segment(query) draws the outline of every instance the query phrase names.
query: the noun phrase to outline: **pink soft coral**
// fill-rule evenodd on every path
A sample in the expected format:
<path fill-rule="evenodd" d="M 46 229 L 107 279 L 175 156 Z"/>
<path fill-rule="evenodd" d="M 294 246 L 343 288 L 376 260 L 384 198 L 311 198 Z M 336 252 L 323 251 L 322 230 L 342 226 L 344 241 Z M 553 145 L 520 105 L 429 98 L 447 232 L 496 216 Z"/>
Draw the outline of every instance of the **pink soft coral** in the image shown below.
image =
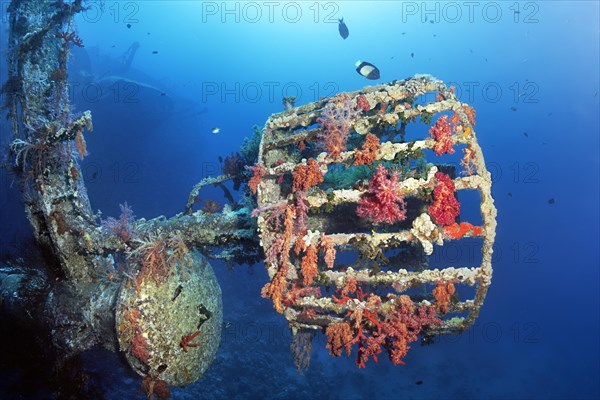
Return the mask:
<path fill-rule="evenodd" d="M 360 114 L 361 110 L 354 105 L 348 95 L 340 95 L 331 99 L 325 106 L 320 117 L 317 121 L 323 125 L 323 128 L 318 135 L 320 146 L 329 152 L 330 156 L 335 159 L 344 151 L 347 149 L 347 145 L 348 135 L 354 120 Z"/>
<path fill-rule="evenodd" d="M 120 218 L 118 220 L 112 217 L 108 217 L 106 220 L 102 220 L 101 223 L 102 227 L 119 237 L 122 242 L 128 242 L 136 238 L 136 234 L 134 226 L 135 218 L 132 208 L 126 202 L 119 205 L 121 212 Z"/>
<path fill-rule="evenodd" d="M 398 181 L 398 177 L 397 173 L 393 173 L 388 179 L 388 172 L 384 166 L 379 165 L 369 183 L 369 188 L 367 193 L 362 196 L 357 208 L 357 216 L 367 219 L 377 223 L 385 222 L 390 224 L 395 222 L 404 220 L 406 217 L 406 205 L 403 194 L 397 191 Z"/>

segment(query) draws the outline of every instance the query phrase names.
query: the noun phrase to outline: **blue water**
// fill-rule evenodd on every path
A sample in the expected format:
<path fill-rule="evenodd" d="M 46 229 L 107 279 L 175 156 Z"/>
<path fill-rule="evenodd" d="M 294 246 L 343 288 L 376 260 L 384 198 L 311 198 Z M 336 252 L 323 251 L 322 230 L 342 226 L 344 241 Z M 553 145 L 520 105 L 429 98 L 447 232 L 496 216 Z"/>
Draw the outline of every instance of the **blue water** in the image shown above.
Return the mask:
<path fill-rule="evenodd" d="M 414 345 L 402 366 L 394 367 L 385 357 L 358 370 L 353 357 L 329 358 L 322 333 L 316 334 L 310 369 L 301 376 L 295 371 L 286 322 L 259 293 L 268 278 L 262 264 L 236 267 L 231 272 L 219 262 L 212 262 L 223 290 L 225 330 L 216 360 L 200 382 L 173 390 L 173 399 L 209 398 L 448 399 L 591 399 L 600 398 L 599 325 L 599 36 L 599 3 L 595 1 L 453 2 L 346 1 L 342 2 L 212 2 L 178 1 L 115 2 L 90 2 L 92 8 L 75 20 L 89 60 L 88 71 L 99 78 L 118 74 L 118 59 L 134 41 L 141 43 L 126 77 L 155 87 L 167 98 L 152 115 L 145 112 L 150 93 L 128 89 L 98 94 L 72 68 L 73 100 L 77 111 L 92 110 L 95 131 L 86 135 L 89 153 L 82 166 L 93 209 L 116 217 L 119 203 L 128 202 L 138 217 L 171 216 L 183 210 L 190 188 L 202 178 L 220 173 L 219 159 L 237 150 L 254 125 L 262 126 L 271 113 L 282 111 L 281 96 L 296 95 L 298 106 L 343 91 L 427 72 L 455 87 L 460 98 L 477 109 L 477 135 L 493 178 L 493 194 L 498 213 L 493 281 L 484 306 L 473 328 L 462 336 L 438 338 L 433 346 Z M 140 380 L 116 354 L 94 351 L 86 355 L 86 368 L 104 388 L 106 399 L 143 398 L 138 391 Z M 3 173 L 0 200 L 1 244 L 3 253 L 11 253 L 30 232 L 9 176 Z M 374 63 L 381 71 L 381 80 L 369 82 L 354 71 L 357 59 Z M 345 41 L 338 34 L 337 21 L 342 16 L 351 33 Z M 223 201 L 221 192 L 208 188 L 202 197 Z M 82 50 L 73 56 L 74 68 L 82 69 Z M 2 144 L 9 142 L 8 126 L 2 123 Z M 5 53 L 1 53 L 1 79 L 6 79 Z M 0 399 L 15 395 L 0 384 Z M 1 47 L 6 48 L 4 17 Z"/>

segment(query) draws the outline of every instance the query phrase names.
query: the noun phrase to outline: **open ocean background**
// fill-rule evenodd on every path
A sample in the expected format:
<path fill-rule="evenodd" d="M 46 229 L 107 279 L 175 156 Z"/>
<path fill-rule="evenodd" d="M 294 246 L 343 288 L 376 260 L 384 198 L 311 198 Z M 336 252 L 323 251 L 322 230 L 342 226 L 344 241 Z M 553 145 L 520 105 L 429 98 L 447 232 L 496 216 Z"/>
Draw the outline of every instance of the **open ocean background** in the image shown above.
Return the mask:
<path fill-rule="evenodd" d="M 253 124 L 262 127 L 270 114 L 282 111 L 281 97 L 295 94 L 297 106 L 337 93 L 427 72 L 456 88 L 460 99 L 477 109 L 476 133 L 493 177 L 493 194 L 498 213 L 493 281 L 477 323 L 464 335 L 438 338 L 432 346 L 414 344 L 403 365 L 394 367 L 383 354 L 378 364 L 368 361 L 366 369 L 357 369 L 353 357 L 330 358 L 323 333 L 315 336 L 310 369 L 298 375 L 289 349 L 291 336 L 285 320 L 259 292 L 268 278 L 262 263 L 228 269 L 221 262 L 212 262 L 223 292 L 225 328 L 217 357 L 203 379 L 190 386 L 171 390 L 176 399 L 600 399 L 599 316 L 599 160 L 600 10 L 598 1 L 532 1 L 454 2 L 368 1 L 307 2 L 89 1 L 90 10 L 76 18 L 76 27 L 86 47 L 74 50 L 69 74 L 75 111 L 92 110 L 94 131 L 86 136 L 89 155 L 81 164 L 93 209 L 107 216 L 119 216 L 119 204 L 128 201 L 137 217 L 171 216 L 182 211 L 192 186 L 206 176 L 220 174 L 219 158 L 238 150 L 244 137 L 251 137 Z M 105 399 L 141 399 L 140 380 L 120 355 L 94 349 L 86 354 L 85 368 L 104 391 Z M 0 256 L 5 260 L 26 251 L 31 235 L 12 177 L 3 170 L 0 177 Z M 31 365 L 4 365 L 0 361 L 0 399 L 44 398 L 44 389 L 36 386 Z M 1 2 L 0 81 L 6 81 L 6 2 Z M 381 71 L 381 80 L 369 81 L 356 73 L 354 65 L 358 59 L 375 64 Z M 94 83 L 117 75 L 137 84 L 116 89 Z M 140 45 L 129 69 L 120 69 L 121 57 L 135 41 Z M 0 133 L 3 147 L 10 142 L 9 126 L 2 114 Z M 344 41 L 338 33 L 337 19 L 343 17 L 351 35 Z M 200 195 L 223 202 L 221 189 L 206 189 Z M 468 257 L 442 253 L 441 257 Z M 31 384 L 21 386 L 23 376 Z"/>

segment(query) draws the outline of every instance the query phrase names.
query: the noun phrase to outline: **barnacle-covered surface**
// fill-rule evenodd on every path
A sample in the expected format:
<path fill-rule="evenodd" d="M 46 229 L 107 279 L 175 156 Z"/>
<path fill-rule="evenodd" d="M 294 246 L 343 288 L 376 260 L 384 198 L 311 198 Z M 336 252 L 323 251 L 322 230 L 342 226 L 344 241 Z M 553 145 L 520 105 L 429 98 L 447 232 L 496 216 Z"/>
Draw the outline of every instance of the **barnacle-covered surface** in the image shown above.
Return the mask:
<path fill-rule="evenodd" d="M 472 324 L 482 306 L 492 275 L 491 257 L 496 225 L 496 212 L 491 195 L 491 178 L 474 130 L 474 110 L 457 100 L 452 89 L 431 76 L 420 75 L 411 78 L 338 95 L 273 115 L 266 122 L 258 162 L 264 173 L 258 186 L 258 225 L 267 260 L 265 264 L 271 280 L 263 290 L 263 295 L 272 299 L 277 310 L 285 315 L 294 330 L 323 328 L 352 319 L 357 327 L 356 310 L 365 310 L 384 320 L 390 309 L 395 311 L 402 295 L 408 295 L 416 306 L 434 306 L 443 323 L 424 326 L 422 334 L 461 333 Z M 480 265 L 447 265 L 437 268 L 429 267 L 429 257 L 436 247 L 454 240 L 476 240 L 481 250 Z M 480 198 L 480 226 L 460 220 L 460 214 L 447 216 L 449 204 L 457 204 L 463 191 L 477 191 Z M 366 199 L 378 190 L 390 190 L 401 210 L 379 209 Z M 465 154 L 459 162 L 449 162 L 438 155 L 455 153 L 454 146 Z M 362 322 L 361 330 L 375 332 L 378 322 Z M 317 270 L 308 268 L 314 259 L 314 249 L 318 249 Z M 413 140 L 407 140 L 407 129 L 418 132 Z M 389 222 L 383 222 L 387 217 L 396 215 Z M 361 342 L 357 335 L 353 342 Z M 303 186 L 297 182 L 310 182 Z"/>
<path fill-rule="evenodd" d="M 120 349 L 125 355 L 132 368 L 141 375 L 164 381 L 169 384 L 179 386 L 191 383 L 199 379 L 206 371 L 215 357 L 220 341 L 222 321 L 222 306 L 221 291 L 211 266 L 205 258 L 195 251 L 189 253 L 188 265 L 180 265 L 184 261 L 179 261 L 168 276 L 160 285 L 148 277 L 129 282 L 122 287 L 118 300 L 116 316 L 116 328 Z M 183 346 L 184 337 L 195 334 L 190 346 Z"/>

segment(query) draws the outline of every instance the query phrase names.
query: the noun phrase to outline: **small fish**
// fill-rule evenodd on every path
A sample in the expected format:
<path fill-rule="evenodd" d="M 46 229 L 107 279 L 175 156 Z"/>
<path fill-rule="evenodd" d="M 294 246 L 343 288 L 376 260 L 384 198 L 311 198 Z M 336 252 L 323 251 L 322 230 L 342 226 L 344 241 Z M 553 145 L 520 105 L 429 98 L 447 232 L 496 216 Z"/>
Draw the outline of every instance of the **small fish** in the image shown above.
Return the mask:
<path fill-rule="evenodd" d="M 179 285 L 175 290 L 174 294 L 171 300 L 171 301 L 175 301 L 180 294 L 181 294 L 183 287 L 182 285 Z"/>
<path fill-rule="evenodd" d="M 414 383 L 417 385 L 422 385 L 423 383 L 423 381 L 422 380 L 418 380 Z"/>
<path fill-rule="evenodd" d="M 340 36 L 345 40 L 349 35 L 349 31 L 347 26 L 346 25 L 343 20 L 343 18 L 342 18 L 338 20 L 339 22 L 338 28 Z"/>
<path fill-rule="evenodd" d="M 216 127 L 214 127 L 213 129 L 212 127 L 211 133 L 215 134 L 219 134 L 220 132 L 220 128 Z"/>
<path fill-rule="evenodd" d="M 510 109 L 511 111 L 516 112 L 517 110 L 517 108 L 513 106 L 511 106 Z"/>
<path fill-rule="evenodd" d="M 132 26 L 130 23 L 127 23 L 126 26 L 129 30 Z"/>
<path fill-rule="evenodd" d="M 555 199 L 553 198 L 551 198 L 548 200 L 548 204 L 552 205 L 555 204 Z"/>
<path fill-rule="evenodd" d="M 370 80 L 375 80 L 380 78 L 380 72 L 378 68 L 374 65 L 368 62 L 363 62 L 359 60 L 356 63 L 356 71 L 361 75 L 366 78 Z"/>
<path fill-rule="evenodd" d="M 220 156 L 218 156 L 218 159 L 220 163 L 223 163 L 223 158 Z"/>
<path fill-rule="evenodd" d="M 158 52 L 159 51 L 156 50 L 152 51 L 152 54 L 158 54 Z"/>
<path fill-rule="evenodd" d="M 552 111 L 551 113 L 550 111 L 547 115 L 548 117 L 549 115 L 549 117 L 553 115 Z"/>
<path fill-rule="evenodd" d="M 527 132 L 523 132 L 523 134 L 527 139 L 529 137 Z"/>
<path fill-rule="evenodd" d="M 414 58 L 414 53 L 415 52 L 411 53 L 411 58 Z"/>
<path fill-rule="evenodd" d="M 111 48 L 115 48 L 117 46 L 113 44 L 111 47 Z"/>
<path fill-rule="evenodd" d="M 474 50 L 470 49 L 470 53 L 473 53 L 473 51 Z"/>
<path fill-rule="evenodd" d="M 433 21 L 435 20 L 433 20 L 428 21 L 432 24 L 436 23 Z"/>
<path fill-rule="evenodd" d="M 512 197 L 512 193 L 510 192 L 508 192 L 508 196 L 511 197 Z"/>
<path fill-rule="evenodd" d="M 401 35 L 405 35 L 406 33 L 407 32 L 402 32 Z"/>
<path fill-rule="evenodd" d="M 166 93 L 162 92 L 161 91 L 160 96 L 166 96 Z"/>

